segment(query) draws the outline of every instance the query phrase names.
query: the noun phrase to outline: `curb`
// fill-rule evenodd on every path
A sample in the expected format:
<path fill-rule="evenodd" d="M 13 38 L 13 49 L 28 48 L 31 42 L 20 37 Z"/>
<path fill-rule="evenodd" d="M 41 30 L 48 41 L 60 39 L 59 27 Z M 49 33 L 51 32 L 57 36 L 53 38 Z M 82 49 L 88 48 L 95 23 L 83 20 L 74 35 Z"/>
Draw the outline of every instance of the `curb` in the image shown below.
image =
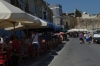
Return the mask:
<path fill-rule="evenodd" d="M 45 56 L 42 58 L 42 60 L 34 62 L 32 65 L 29 66 L 37 66 L 43 62 L 52 55 L 53 51 L 55 51 L 59 49 L 60 47 L 61 49 L 61 45 L 62 46 L 67 43 L 64 43 L 60 45 L 56 48 L 50 52 Z"/>

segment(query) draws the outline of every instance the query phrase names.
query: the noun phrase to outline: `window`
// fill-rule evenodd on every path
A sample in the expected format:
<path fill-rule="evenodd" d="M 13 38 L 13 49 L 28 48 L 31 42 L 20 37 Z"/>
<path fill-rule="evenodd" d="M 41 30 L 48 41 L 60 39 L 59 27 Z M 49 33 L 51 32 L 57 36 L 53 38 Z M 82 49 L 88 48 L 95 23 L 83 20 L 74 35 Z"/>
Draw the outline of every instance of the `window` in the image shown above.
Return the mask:
<path fill-rule="evenodd" d="M 18 0 L 11 0 L 11 4 L 17 7 L 21 8 L 20 4 L 19 4 Z"/>
<path fill-rule="evenodd" d="M 43 14 L 45 21 L 46 19 L 46 12 L 44 10 Z"/>
<path fill-rule="evenodd" d="M 14 5 L 15 5 L 15 0 L 11 0 L 11 4 Z"/>
<path fill-rule="evenodd" d="M 60 25 L 62 25 L 62 19 L 60 19 Z"/>
<path fill-rule="evenodd" d="M 59 11 L 60 16 L 62 16 L 62 10 L 60 8 Z"/>
<path fill-rule="evenodd" d="M 46 20 L 46 15 L 44 15 L 44 19 Z"/>

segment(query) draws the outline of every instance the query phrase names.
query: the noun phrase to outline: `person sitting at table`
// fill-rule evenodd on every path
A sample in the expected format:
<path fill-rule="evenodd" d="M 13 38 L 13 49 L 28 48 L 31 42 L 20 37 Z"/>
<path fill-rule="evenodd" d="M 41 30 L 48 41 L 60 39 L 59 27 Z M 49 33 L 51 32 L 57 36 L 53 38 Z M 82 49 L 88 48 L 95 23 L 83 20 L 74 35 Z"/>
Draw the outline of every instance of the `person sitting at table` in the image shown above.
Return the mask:
<path fill-rule="evenodd" d="M 28 51 L 27 47 L 28 49 L 27 44 L 25 44 L 25 39 L 23 38 L 22 37 L 20 43 L 21 47 L 21 51 L 27 52 Z"/>
<path fill-rule="evenodd" d="M 5 48 L 10 47 L 10 42 L 8 37 L 5 38 L 4 46 Z"/>
<path fill-rule="evenodd" d="M 21 46 L 17 37 L 13 38 L 15 37 L 11 37 L 10 40 L 12 41 L 10 41 L 12 48 L 12 66 L 18 66 L 19 62 L 20 52 Z"/>
<path fill-rule="evenodd" d="M 0 38 L 0 48 L 2 52 L 4 49 L 4 39 L 2 35 Z"/>

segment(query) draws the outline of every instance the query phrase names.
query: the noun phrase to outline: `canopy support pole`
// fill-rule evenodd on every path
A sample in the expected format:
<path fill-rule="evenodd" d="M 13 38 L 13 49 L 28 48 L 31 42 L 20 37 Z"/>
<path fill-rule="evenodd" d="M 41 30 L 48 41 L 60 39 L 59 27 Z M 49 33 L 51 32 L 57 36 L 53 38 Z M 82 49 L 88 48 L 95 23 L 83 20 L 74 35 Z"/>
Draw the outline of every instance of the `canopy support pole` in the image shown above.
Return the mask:
<path fill-rule="evenodd" d="M 15 27 L 15 23 L 13 23 L 14 29 L 13 33 L 14 31 L 14 39 L 16 39 L 16 32 Z"/>
<path fill-rule="evenodd" d="M 26 26 L 26 32 L 28 38 L 28 26 Z"/>

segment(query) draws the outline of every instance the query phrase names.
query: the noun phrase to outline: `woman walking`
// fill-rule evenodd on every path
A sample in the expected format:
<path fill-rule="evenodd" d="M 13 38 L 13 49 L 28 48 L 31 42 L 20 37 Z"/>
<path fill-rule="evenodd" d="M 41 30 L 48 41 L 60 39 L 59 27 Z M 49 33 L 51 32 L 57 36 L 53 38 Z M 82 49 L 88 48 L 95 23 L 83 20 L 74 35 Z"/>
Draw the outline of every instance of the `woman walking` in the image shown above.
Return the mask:
<path fill-rule="evenodd" d="M 82 33 L 80 33 L 79 36 L 80 44 L 84 43 L 84 37 Z"/>
<path fill-rule="evenodd" d="M 89 35 L 87 33 L 85 38 L 86 40 L 86 44 L 89 44 L 90 40 Z"/>

